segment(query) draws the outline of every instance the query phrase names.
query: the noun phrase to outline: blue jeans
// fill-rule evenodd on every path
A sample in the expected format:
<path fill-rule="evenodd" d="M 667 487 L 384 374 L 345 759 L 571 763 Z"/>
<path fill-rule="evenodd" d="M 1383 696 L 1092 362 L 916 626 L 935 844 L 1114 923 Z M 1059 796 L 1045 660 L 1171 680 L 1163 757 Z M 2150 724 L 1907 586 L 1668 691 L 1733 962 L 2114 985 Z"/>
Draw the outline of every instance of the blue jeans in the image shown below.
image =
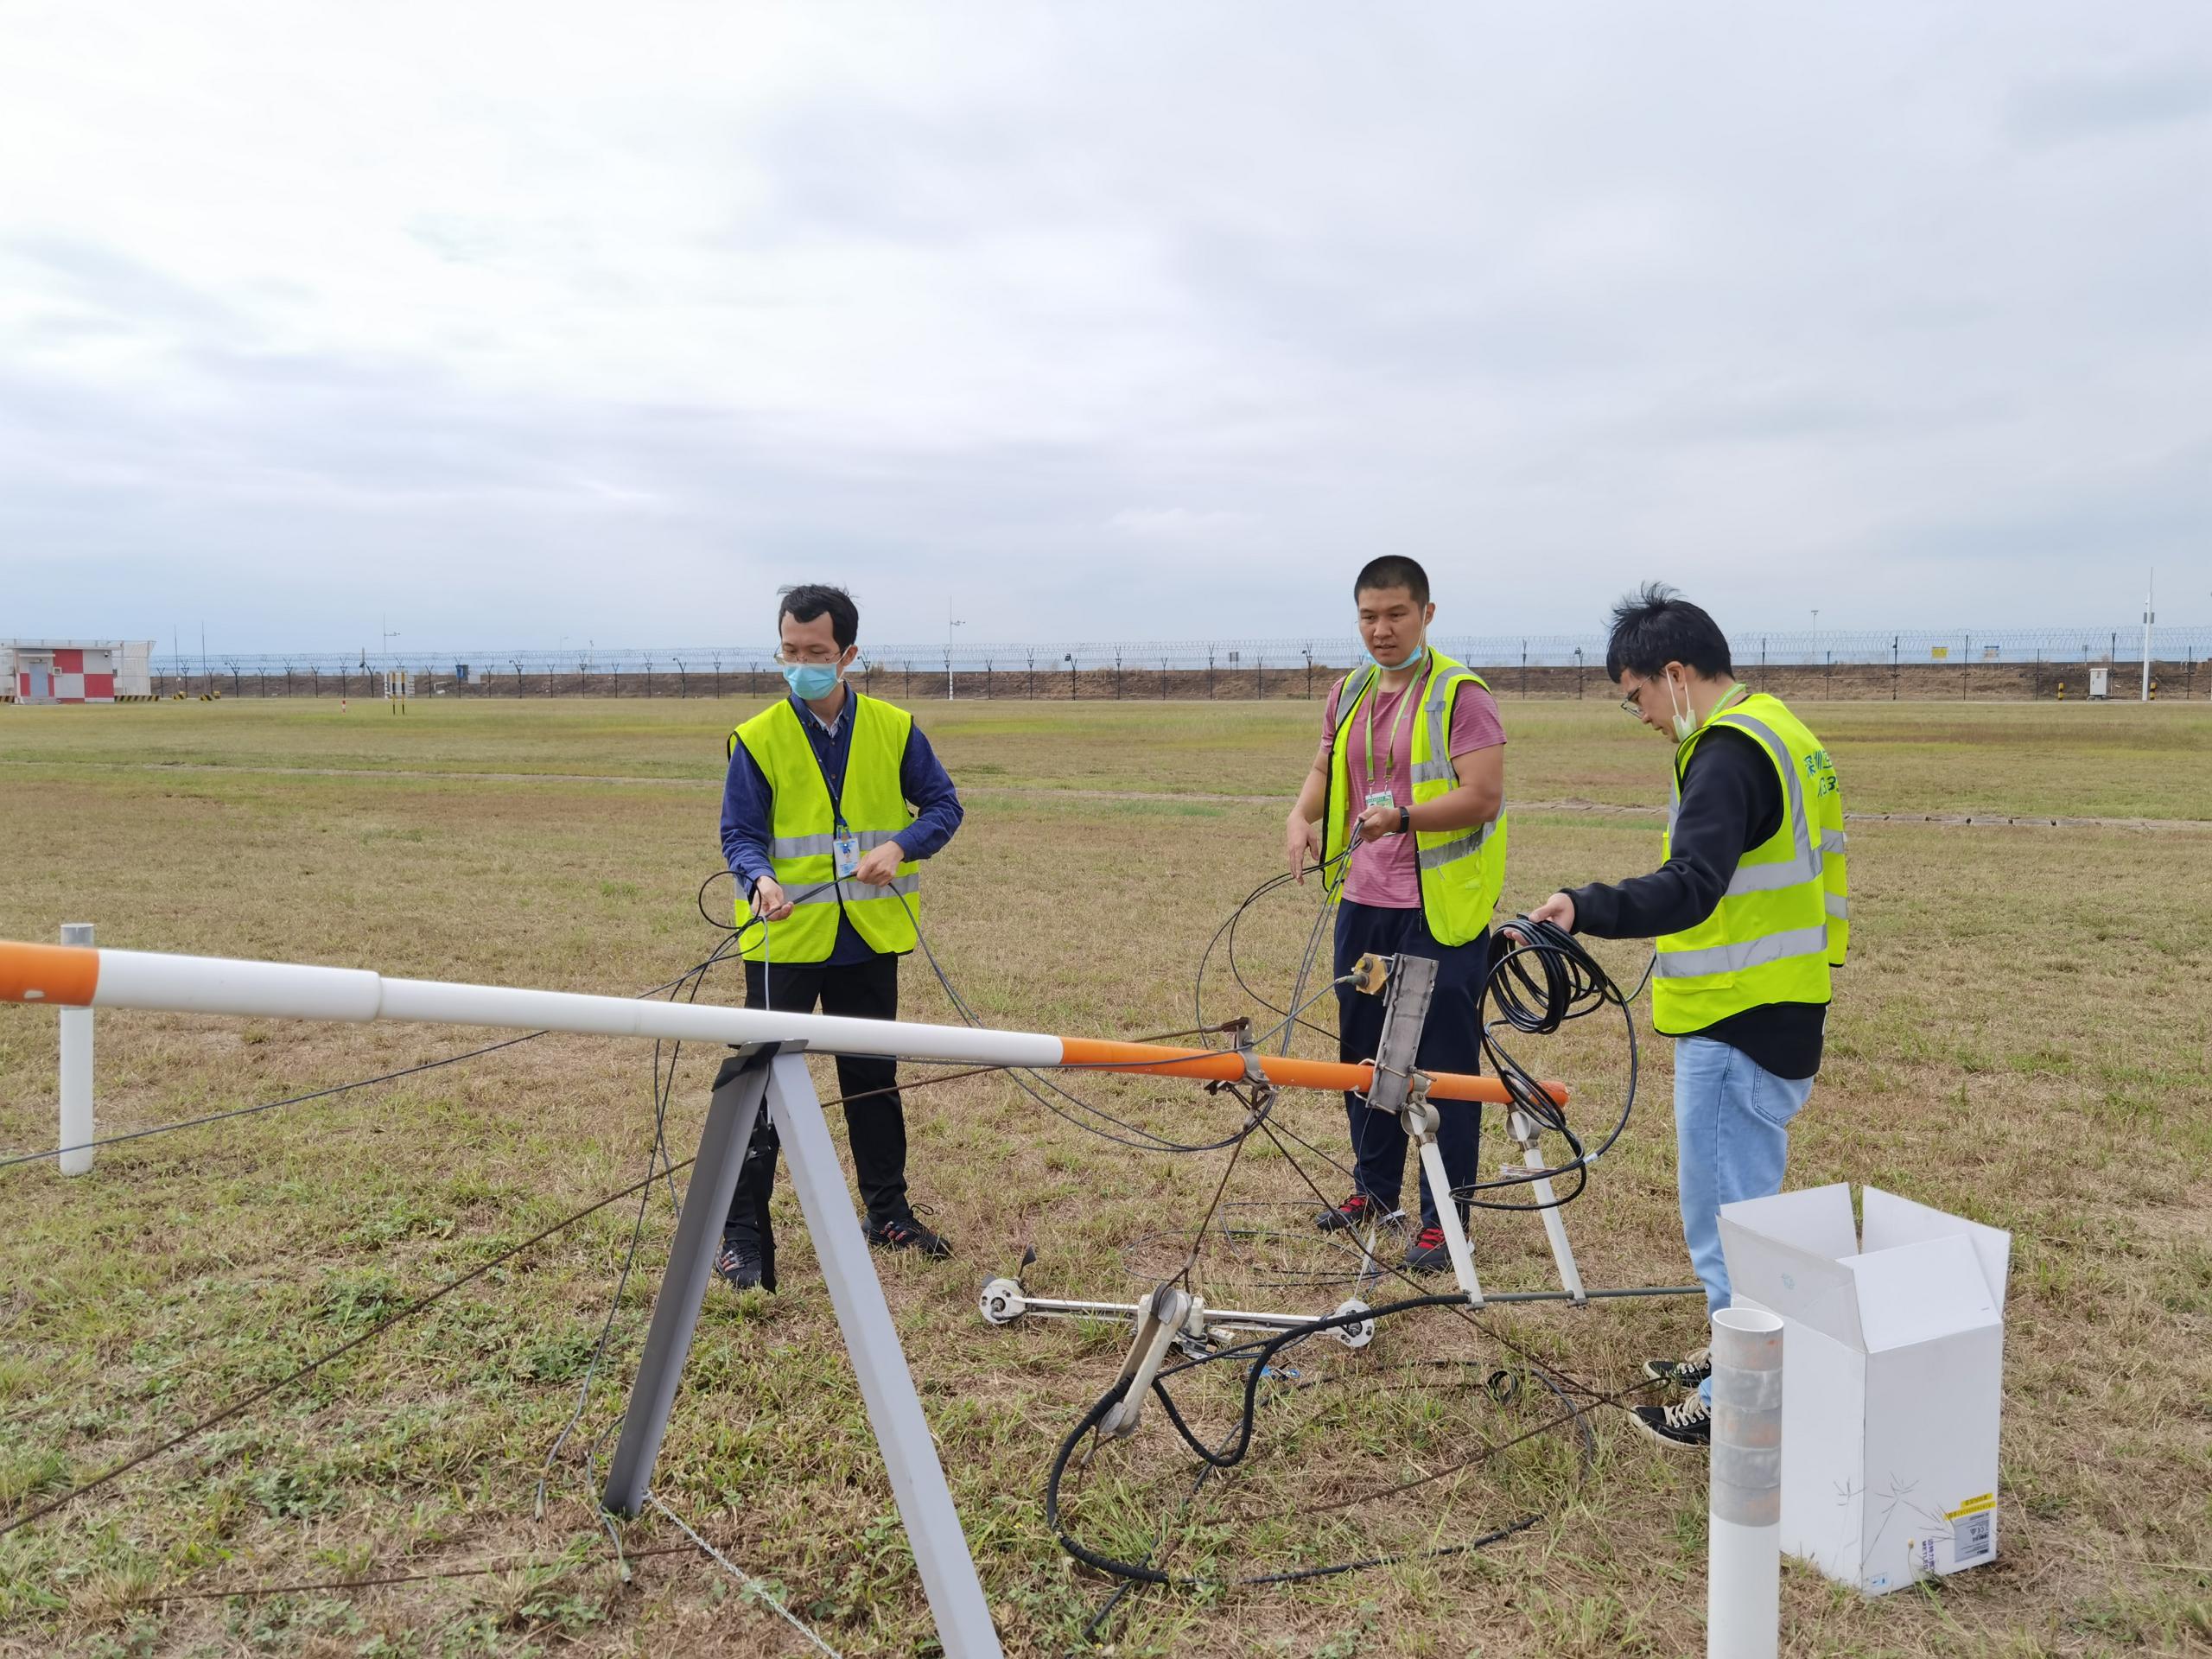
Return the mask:
<path fill-rule="evenodd" d="M 1779 1193 L 1786 1168 L 1789 1124 L 1810 1097 L 1814 1079 L 1790 1080 L 1776 1077 L 1736 1047 L 1710 1038 L 1688 1036 L 1675 1041 L 1675 1094 L 1680 1203 L 1684 1236 L 1694 1269 L 1707 1294 L 1708 1315 L 1731 1306 L 1731 1290 L 1717 1223 L 1721 1205 Z M 1709 1381 L 1702 1391 L 1710 1399 Z"/>

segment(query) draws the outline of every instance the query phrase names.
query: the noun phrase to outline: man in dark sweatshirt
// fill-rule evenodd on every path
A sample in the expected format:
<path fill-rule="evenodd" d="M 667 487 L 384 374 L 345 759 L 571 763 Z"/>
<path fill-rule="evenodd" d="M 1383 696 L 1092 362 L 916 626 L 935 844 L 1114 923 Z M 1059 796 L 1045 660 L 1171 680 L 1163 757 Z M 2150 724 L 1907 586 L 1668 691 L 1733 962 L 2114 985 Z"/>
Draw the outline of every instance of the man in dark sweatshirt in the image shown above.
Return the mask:
<path fill-rule="evenodd" d="M 1807 1103 L 1820 1065 L 1832 969 L 1845 961 L 1848 922 L 1842 810 L 1834 767 L 1821 741 L 1776 697 L 1750 693 L 1734 677 L 1727 641 L 1706 611 L 1654 583 L 1615 607 L 1606 664 L 1630 714 L 1675 741 L 1671 809 L 1658 870 L 1615 885 L 1595 883 L 1552 895 L 1530 917 L 1597 938 L 1654 938 L 1653 1020 L 1658 1032 L 1677 1039 L 1675 1069 L 1679 1189 L 1684 1236 L 1713 1313 L 1730 1306 L 1730 1287 L 1717 1224 L 1720 1205 L 1781 1191 L 1790 1122 Z M 1710 1444 L 1710 1350 L 1647 1363 L 1647 1375 L 1694 1390 L 1679 1404 L 1636 1408 L 1638 1427 L 1668 1446 L 1695 1449 Z"/>

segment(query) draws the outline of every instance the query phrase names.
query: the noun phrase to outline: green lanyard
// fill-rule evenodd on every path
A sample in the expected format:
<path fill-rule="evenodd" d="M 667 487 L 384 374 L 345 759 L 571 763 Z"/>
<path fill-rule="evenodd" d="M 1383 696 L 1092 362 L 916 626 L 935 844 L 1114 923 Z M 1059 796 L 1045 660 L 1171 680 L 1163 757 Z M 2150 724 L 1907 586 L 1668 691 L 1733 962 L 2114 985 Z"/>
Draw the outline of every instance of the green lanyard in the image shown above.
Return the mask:
<path fill-rule="evenodd" d="M 1400 732 L 1405 728 L 1411 709 L 1419 702 L 1418 688 L 1422 682 L 1417 667 L 1416 678 L 1408 682 L 1402 695 L 1404 698 L 1386 734 L 1384 757 L 1384 775 L 1387 780 L 1395 775 L 1395 748 Z M 1365 779 L 1371 795 L 1376 775 L 1375 707 L 1382 694 L 1379 671 L 1365 701 L 1364 753 Z M 1427 652 L 1424 650 L 1421 666 L 1427 666 Z"/>

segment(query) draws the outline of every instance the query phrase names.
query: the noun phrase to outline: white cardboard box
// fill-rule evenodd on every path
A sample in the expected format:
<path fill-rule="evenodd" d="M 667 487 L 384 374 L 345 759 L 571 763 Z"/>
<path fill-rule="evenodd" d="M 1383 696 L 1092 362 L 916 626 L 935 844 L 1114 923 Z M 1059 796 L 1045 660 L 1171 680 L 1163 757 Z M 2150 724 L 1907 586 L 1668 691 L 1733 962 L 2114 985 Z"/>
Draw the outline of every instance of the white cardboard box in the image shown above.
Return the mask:
<path fill-rule="evenodd" d="M 1719 1223 L 1735 1301 L 1779 1313 L 1785 1322 L 1782 1478 L 1782 1545 L 1835 1580 L 1875 1595 L 1995 1560 L 2004 1295 L 2009 1265 L 2009 1234 L 1869 1187 L 1864 1188 L 1864 1238 L 1854 1232 L 1849 1186 L 1840 1184 L 1723 1205 Z"/>

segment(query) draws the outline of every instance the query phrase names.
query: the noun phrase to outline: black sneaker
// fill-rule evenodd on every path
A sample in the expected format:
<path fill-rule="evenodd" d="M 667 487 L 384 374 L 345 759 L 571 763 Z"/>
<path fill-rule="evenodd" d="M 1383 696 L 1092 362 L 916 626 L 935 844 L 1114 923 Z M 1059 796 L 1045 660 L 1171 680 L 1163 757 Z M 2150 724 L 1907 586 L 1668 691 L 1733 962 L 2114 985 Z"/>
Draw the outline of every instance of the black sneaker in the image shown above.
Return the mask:
<path fill-rule="evenodd" d="M 1645 1361 L 1643 1370 L 1645 1377 L 1687 1390 L 1698 1389 L 1711 1376 L 1713 1370 L 1711 1351 L 1709 1345 L 1680 1359 L 1653 1359 Z"/>
<path fill-rule="evenodd" d="M 714 1264 L 715 1274 L 734 1289 L 741 1291 L 760 1287 L 764 1279 L 763 1261 L 758 1247 L 749 1241 L 726 1237 Z"/>
<path fill-rule="evenodd" d="M 1409 1271 L 1420 1273 L 1452 1272 L 1453 1266 L 1444 1232 L 1440 1226 L 1424 1226 L 1414 1237 L 1403 1260 L 1403 1267 Z"/>
<path fill-rule="evenodd" d="M 880 1224 L 870 1224 L 865 1231 L 868 1243 L 881 1249 L 915 1249 L 934 1259 L 950 1259 L 953 1253 L 949 1243 L 910 1216 Z"/>
<path fill-rule="evenodd" d="M 1363 1193 L 1355 1192 L 1335 1208 L 1320 1212 L 1314 1219 L 1315 1227 L 1324 1232 L 1355 1230 L 1382 1216 L 1384 1212 L 1383 1206 Z"/>
<path fill-rule="evenodd" d="M 1668 1406 L 1641 1406 L 1631 1408 L 1631 1417 L 1643 1433 L 1669 1448 L 1685 1452 L 1709 1449 L 1711 1431 L 1711 1408 L 1700 1395 L 1693 1393 L 1681 1402 Z"/>

